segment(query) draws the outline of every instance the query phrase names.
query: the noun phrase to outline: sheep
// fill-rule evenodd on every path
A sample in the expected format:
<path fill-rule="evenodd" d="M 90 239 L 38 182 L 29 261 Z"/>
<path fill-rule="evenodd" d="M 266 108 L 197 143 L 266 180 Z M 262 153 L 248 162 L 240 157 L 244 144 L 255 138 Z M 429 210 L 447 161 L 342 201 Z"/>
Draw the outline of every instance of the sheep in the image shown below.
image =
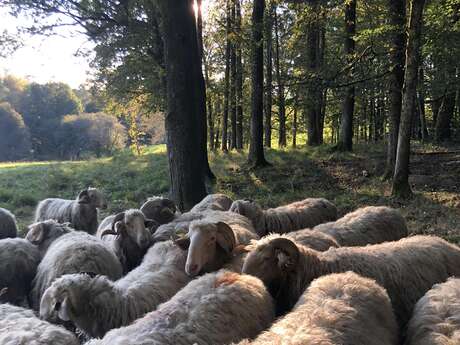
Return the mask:
<path fill-rule="evenodd" d="M 196 345 L 225 344 L 239 341 L 244 338 L 252 338 L 271 324 L 274 318 L 273 303 L 271 296 L 266 290 L 262 282 L 256 278 L 222 270 L 216 273 L 207 274 L 191 282 L 174 296 L 171 300 L 159 306 L 157 310 L 146 315 L 129 326 L 113 330 L 107 333 L 103 339 L 89 341 L 88 345 L 133 345 L 141 344 L 176 345 Z"/>
<path fill-rule="evenodd" d="M 80 192 L 76 200 L 70 200 L 54 198 L 51 198 L 43 200 L 38 204 L 35 215 L 35 222 L 42 221 L 49 219 L 54 219 L 60 223 L 70 222 L 74 229 L 87 232 L 90 234 L 95 234 L 98 227 L 98 208 L 104 209 L 107 208 L 107 204 L 103 195 L 97 188 L 88 188 Z"/>
<path fill-rule="evenodd" d="M 16 219 L 14 215 L 9 211 L 3 208 L 0 208 L 0 239 L 9 238 L 13 238 L 17 237 L 17 233 L 18 231 Z"/>
<path fill-rule="evenodd" d="M 160 225 L 155 231 L 152 235 L 152 242 L 155 243 L 172 239 L 174 240 L 179 238 L 181 235 L 185 235 L 188 231 L 188 227 L 193 220 L 203 219 L 206 215 L 205 213 L 197 213 L 187 212 L 178 216 L 172 221 L 168 223 Z"/>
<path fill-rule="evenodd" d="M 72 231 L 60 237 L 52 243 L 42 260 L 38 266 L 36 275 L 33 281 L 33 287 L 30 295 L 33 309 L 38 310 L 42 295 L 54 280 L 65 274 L 84 272 L 90 272 L 107 276 L 114 281 L 122 276 L 122 267 L 114 252 L 109 248 L 99 239 L 84 232 L 78 231 Z"/>
<path fill-rule="evenodd" d="M 0 304 L 0 344 L 7 345 L 22 345 L 26 344 L 33 345 L 78 345 L 79 343 L 75 335 L 59 326 L 53 325 L 45 321 L 38 319 L 31 310 L 7 304 Z"/>
<path fill-rule="evenodd" d="M 291 312 L 278 320 L 266 331 L 261 334 L 253 341 L 243 341 L 239 345 L 263 345 L 286 344 L 294 345 L 315 344 L 342 345 L 346 344 L 361 345 L 398 345 L 398 328 L 390 300 L 386 291 L 374 281 L 360 276 L 352 272 L 333 274 L 316 279 L 303 294 Z"/>
<path fill-rule="evenodd" d="M 146 202 L 142 205 L 140 209 L 148 219 L 152 219 L 161 225 L 171 222 L 176 216 L 176 211 L 177 209 L 175 204 L 172 200 L 162 197 L 154 196 L 149 198 L 148 198 Z"/>
<path fill-rule="evenodd" d="M 32 244 L 26 240 L 19 238 L 8 238 L 0 240 L 0 289 L 3 293 L 0 293 L 0 303 L 10 303 L 18 305 L 27 305 L 27 297 L 31 288 L 31 283 L 36 273 L 40 258 L 39 250 Z"/>
<path fill-rule="evenodd" d="M 154 310 L 160 304 L 168 300 L 191 280 L 184 272 L 186 254 L 171 241 L 167 241 L 156 244 L 148 250 L 141 265 L 119 280 L 114 282 L 103 276 L 92 277 L 86 274 L 75 274 L 65 275 L 55 281 L 45 292 L 41 300 L 40 311 L 41 317 L 51 322 L 64 321 L 72 321 L 79 331 L 89 337 L 102 337 L 109 330 L 127 325 L 149 312 Z"/>
<path fill-rule="evenodd" d="M 332 248 L 325 252 L 319 252 L 298 244 L 284 236 L 264 238 L 249 246 L 250 251 L 243 265 L 242 272 L 254 275 L 263 280 L 270 291 L 277 299 L 277 309 L 280 314 L 290 309 L 295 303 L 304 290 L 314 279 L 326 274 L 353 271 L 365 277 L 374 279 L 387 290 L 393 304 L 399 324 L 404 326 L 409 319 L 413 308 L 418 299 L 436 283 L 442 282 L 451 276 L 460 276 L 460 249 L 440 238 L 427 236 L 416 236 L 402 239 L 398 241 L 360 247 L 350 247 Z"/>
<path fill-rule="evenodd" d="M 437 284 L 418 301 L 414 309 L 413 315 L 408 325 L 406 345 L 449 345 L 460 344 L 460 279 L 456 278 L 451 278 L 441 284 Z"/>
<path fill-rule="evenodd" d="M 300 230 L 286 233 L 286 237 L 292 239 L 297 243 L 301 244 L 315 250 L 320 251 L 325 251 L 332 247 L 340 247 L 339 243 L 331 236 L 321 232 L 309 229 Z"/>
<path fill-rule="evenodd" d="M 233 203 L 233 200 L 224 194 L 209 194 L 201 201 L 192 208 L 189 212 L 202 212 L 210 210 L 223 211 L 228 211 Z"/>
<path fill-rule="evenodd" d="M 229 211 L 237 213 L 247 217 L 251 220 L 259 236 L 263 236 L 269 233 L 285 233 L 306 228 L 311 228 L 319 224 L 337 220 L 337 209 L 332 203 L 325 199 L 321 198 L 309 198 L 296 202 L 275 208 L 264 210 L 255 202 L 250 200 L 238 200 L 233 203 Z"/>
<path fill-rule="evenodd" d="M 34 223 L 28 226 L 28 232 L 26 235 L 25 239 L 37 246 L 40 254 L 40 260 L 44 256 L 49 247 L 57 238 L 74 230 L 75 229 L 70 228 L 70 223 L 61 224 L 53 220 L 48 220 L 40 222 Z"/>
<path fill-rule="evenodd" d="M 195 220 L 190 223 L 187 235 L 175 241 L 182 249 L 188 249 L 187 261 L 185 267 L 186 273 L 191 276 L 195 276 L 203 272 L 211 272 L 221 268 L 233 259 L 233 251 L 237 246 L 249 244 L 250 240 L 259 239 L 251 223 L 247 218 L 240 215 L 229 212 L 215 211 L 207 211 L 203 219 L 199 220 Z"/>
<path fill-rule="evenodd" d="M 312 229 L 331 236 L 342 246 L 363 246 L 369 244 L 376 244 L 389 241 L 395 241 L 408 236 L 408 230 L 405 220 L 398 210 L 392 208 L 380 206 L 380 207 L 371 206 L 360 208 L 348 214 L 334 222 L 330 222 L 318 225 Z"/>
<path fill-rule="evenodd" d="M 130 271 L 141 263 L 143 257 L 152 243 L 152 237 L 149 228 L 156 222 L 145 217 L 144 213 L 136 209 L 130 209 L 116 215 L 112 215 L 105 218 L 99 226 L 96 236 L 104 240 L 116 254 L 122 264 L 125 273 Z"/>

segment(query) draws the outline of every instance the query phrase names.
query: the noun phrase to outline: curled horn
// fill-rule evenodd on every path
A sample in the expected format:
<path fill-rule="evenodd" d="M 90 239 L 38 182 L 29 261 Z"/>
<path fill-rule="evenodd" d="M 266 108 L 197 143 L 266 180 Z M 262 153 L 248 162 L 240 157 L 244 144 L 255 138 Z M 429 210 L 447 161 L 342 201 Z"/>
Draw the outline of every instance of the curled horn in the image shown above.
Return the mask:
<path fill-rule="evenodd" d="M 273 249 L 282 251 L 283 252 L 289 257 L 289 261 L 290 261 L 289 265 L 292 267 L 296 265 L 299 259 L 300 254 L 298 249 L 294 242 L 286 238 L 277 238 L 273 240 L 272 240 L 270 244 L 271 245 Z"/>
<path fill-rule="evenodd" d="M 8 294 L 8 287 L 5 287 L 1 289 L 0 292 L 0 297 L 6 294 L 7 292 Z"/>
<path fill-rule="evenodd" d="M 217 230 L 217 241 L 220 246 L 228 253 L 231 253 L 236 246 L 237 245 L 235 236 L 233 231 L 229 225 L 223 222 L 218 222 L 217 224 L 216 222 Z"/>
<path fill-rule="evenodd" d="M 116 222 L 121 221 L 123 221 L 125 216 L 125 212 L 120 212 L 122 213 L 118 213 L 113 220 L 111 226 L 111 230 L 114 231 L 115 231 L 115 226 Z"/>

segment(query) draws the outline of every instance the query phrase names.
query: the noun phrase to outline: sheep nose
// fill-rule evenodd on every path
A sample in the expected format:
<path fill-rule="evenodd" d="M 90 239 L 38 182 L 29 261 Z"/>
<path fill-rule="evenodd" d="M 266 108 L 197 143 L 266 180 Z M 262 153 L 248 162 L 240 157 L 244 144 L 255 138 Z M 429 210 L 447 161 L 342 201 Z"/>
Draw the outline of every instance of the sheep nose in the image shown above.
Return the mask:
<path fill-rule="evenodd" d="M 186 270 L 188 275 L 194 276 L 195 275 L 198 273 L 198 265 L 196 264 L 191 264 L 187 266 L 187 270 Z"/>

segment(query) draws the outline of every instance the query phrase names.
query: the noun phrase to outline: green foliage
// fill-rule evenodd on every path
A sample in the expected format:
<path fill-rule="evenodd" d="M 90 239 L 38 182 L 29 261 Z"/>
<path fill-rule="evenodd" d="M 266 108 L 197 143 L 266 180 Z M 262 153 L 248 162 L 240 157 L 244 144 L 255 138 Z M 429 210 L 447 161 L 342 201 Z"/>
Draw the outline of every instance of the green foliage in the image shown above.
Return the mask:
<path fill-rule="evenodd" d="M 13 108 L 10 104 L 5 102 L 6 103 L 0 103 L 0 161 L 11 161 L 24 158 L 29 156 L 31 147 L 29 130 L 25 125 L 22 116 L 17 112 Z"/>

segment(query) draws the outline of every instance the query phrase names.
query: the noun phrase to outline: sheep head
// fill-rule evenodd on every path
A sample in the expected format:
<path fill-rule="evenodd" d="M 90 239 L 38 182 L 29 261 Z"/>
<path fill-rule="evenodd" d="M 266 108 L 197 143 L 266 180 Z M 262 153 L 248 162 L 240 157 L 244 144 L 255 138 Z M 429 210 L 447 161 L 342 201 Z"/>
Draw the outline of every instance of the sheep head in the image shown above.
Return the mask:
<path fill-rule="evenodd" d="M 246 217 L 252 222 L 253 226 L 257 229 L 264 226 L 264 214 L 262 208 L 255 201 L 248 199 L 242 200 L 237 200 L 233 202 L 229 210 L 230 212 L 234 212 Z"/>
<path fill-rule="evenodd" d="M 147 217 L 156 221 L 160 224 L 165 224 L 170 222 L 174 219 L 176 211 L 176 207 L 175 203 L 171 200 L 166 198 L 160 197 L 151 197 L 142 205 L 140 209 L 145 215 Z"/>
<path fill-rule="evenodd" d="M 195 276 L 202 272 L 207 272 L 216 270 L 222 267 L 223 263 L 231 256 L 233 250 L 236 246 L 236 241 L 234 233 L 230 226 L 222 222 L 211 222 L 207 220 L 195 220 L 190 223 L 189 231 L 186 236 L 176 241 L 176 244 L 184 250 L 188 249 L 187 262 L 186 260 L 185 272 L 190 276 Z"/>
<path fill-rule="evenodd" d="M 28 226 L 28 232 L 25 238 L 30 242 L 35 245 L 37 245 L 41 255 L 43 256 L 48 248 L 52 243 L 55 240 L 61 236 L 73 230 L 70 226 L 70 223 L 65 223 L 61 224 L 54 220 L 48 220 L 35 223 Z"/>
<path fill-rule="evenodd" d="M 136 243 L 139 248 L 144 249 L 149 247 L 151 243 L 151 234 L 148 229 L 155 221 L 145 218 L 144 214 L 138 210 L 132 209 L 118 214 L 113 218 L 111 229 L 103 232 L 102 236 L 109 235 L 115 235 L 122 239 L 129 238 L 132 242 Z"/>
<path fill-rule="evenodd" d="M 107 208 L 107 203 L 105 198 L 102 192 L 95 188 L 90 187 L 81 191 L 79 194 L 77 198 L 78 203 L 81 204 L 90 205 L 96 208 L 105 209 Z"/>
<path fill-rule="evenodd" d="M 268 288 L 280 284 L 288 274 L 296 270 L 298 264 L 300 253 L 298 248 L 295 243 L 288 239 L 276 235 L 273 239 L 273 235 L 267 239 L 263 239 L 256 242 L 246 258 L 241 272 L 255 276 L 262 280 Z"/>

